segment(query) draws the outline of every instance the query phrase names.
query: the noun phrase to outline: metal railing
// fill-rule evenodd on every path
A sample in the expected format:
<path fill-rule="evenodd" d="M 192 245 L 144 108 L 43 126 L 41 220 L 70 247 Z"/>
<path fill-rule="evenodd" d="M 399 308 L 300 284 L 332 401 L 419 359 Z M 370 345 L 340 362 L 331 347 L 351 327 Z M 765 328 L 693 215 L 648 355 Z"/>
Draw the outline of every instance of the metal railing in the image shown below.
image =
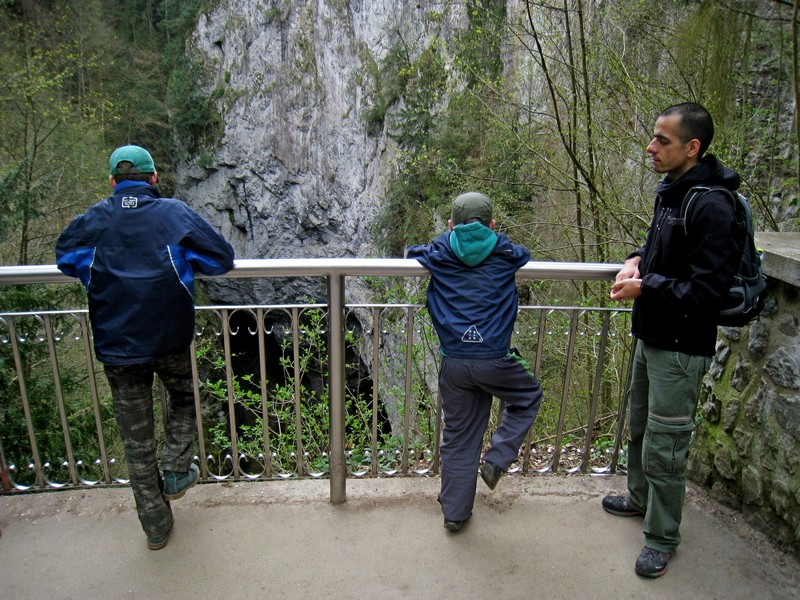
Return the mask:
<path fill-rule="evenodd" d="M 441 419 L 436 387 L 437 361 L 435 334 L 419 302 L 358 304 L 345 302 L 346 277 L 423 278 L 429 273 L 413 259 L 273 259 L 239 260 L 225 278 L 325 277 L 328 303 L 197 307 L 197 333 L 192 354 L 201 474 L 204 479 L 221 480 L 330 476 L 330 502 L 345 502 L 347 477 L 437 474 Z M 125 483 L 125 468 L 119 444 L 104 382 L 97 379 L 86 310 L 0 313 L 0 346 L 15 381 L 23 423 L 0 430 L 0 464 L 5 472 L 0 488 L 10 491 Z M 533 367 L 543 384 L 546 401 L 513 470 L 522 472 L 587 471 L 602 472 L 615 470 L 622 442 L 627 358 L 629 354 L 628 310 L 561 306 L 520 306 L 515 342 L 536 358 Z M 620 264 L 531 262 L 518 271 L 518 280 L 612 280 Z M 76 283 L 52 266 L 0 267 L 0 284 Z M 369 373 L 353 384 L 347 380 L 364 371 Z M 161 411 L 166 411 L 165 394 L 161 387 Z M 43 405 L 57 426 L 42 416 Z M 42 446 L 56 456 L 42 456 Z"/>

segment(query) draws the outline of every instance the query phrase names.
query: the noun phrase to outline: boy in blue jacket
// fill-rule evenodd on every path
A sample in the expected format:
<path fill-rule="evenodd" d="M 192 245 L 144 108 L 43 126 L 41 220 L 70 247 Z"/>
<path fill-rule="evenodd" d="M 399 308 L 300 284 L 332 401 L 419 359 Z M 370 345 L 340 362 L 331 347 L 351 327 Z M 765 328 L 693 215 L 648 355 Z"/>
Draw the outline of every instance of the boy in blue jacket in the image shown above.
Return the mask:
<path fill-rule="evenodd" d="M 104 368 L 111 390 L 115 415 L 123 441 L 137 512 L 151 550 L 164 548 L 173 523 L 170 501 L 180 498 L 198 480 L 199 470 L 192 462 L 196 422 L 190 349 L 195 329 L 193 274 L 195 270 L 208 275 L 221 275 L 233 267 L 234 251 L 225 238 L 180 200 L 162 198 L 157 187 L 158 175 L 150 153 L 142 147 L 129 145 L 115 149 L 110 158 L 110 181 L 114 194 L 91 207 L 85 214 L 75 217 L 56 242 L 57 267 L 67 275 L 79 278 L 87 290 L 95 353 Z M 162 454 L 163 479 L 157 464 L 152 391 L 155 373 L 169 392 L 166 441 Z"/>
<path fill-rule="evenodd" d="M 503 401 L 502 419 L 485 454 L 479 473 L 487 486 L 493 490 L 510 465 L 517 459 L 520 446 L 534 421 L 542 399 L 540 384 L 526 363 L 509 347 L 518 307 L 518 295 L 515 279 L 516 271 L 529 261 L 530 253 L 525 247 L 514 244 L 504 234 L 496 233 L 490 198 L 480 193 L 470 192 L 458 196 L 453 203 L 449 229 L 430 244 L 411 247 L 406 257 L 417 259 L 431 274 L 427 295 L 427 307 L 440 341 L 442 358 L 439 380 L 444 422 L 443 440 L 441 448 L 442 478 L 439 498 L 444 516 L 444 528 L 457 532 L 472 515 L 483 436 L 487 428 L 493 396 Z"/>

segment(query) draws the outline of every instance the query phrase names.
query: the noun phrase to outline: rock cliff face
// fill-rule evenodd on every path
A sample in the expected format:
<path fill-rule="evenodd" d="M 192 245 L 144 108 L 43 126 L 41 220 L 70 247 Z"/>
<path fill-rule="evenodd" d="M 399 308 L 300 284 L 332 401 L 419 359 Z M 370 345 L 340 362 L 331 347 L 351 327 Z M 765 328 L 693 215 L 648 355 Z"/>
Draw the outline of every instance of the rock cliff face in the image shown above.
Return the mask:
<path fill-rule="evenodd" d="M 428 44 L 432 36 L 445 37 L 468 24 L 464 5 L 398 2 L 394 0 L 310 0 L 306 2 L 271 0 L 222 0 L 200 20 L 190 45 L 194 56 L 212 76 L 208 92 L 217 98 L 225 129 L 218 147 L 206 150 L 178 169 L 177 193 L 223 232 L 235 247 L 237 258 L 371 257 L 377 255 L 375 223 L 382 204 L 387 182 L 394 172 L 395 145 L 387 132 L 387 122 L 376 128 L 374 118 L 368 128 L 365 114 L 376 102 L 381 60 L 397 44 L 412 57 Z M 325 299 L 324 282 L 317 278 L 263 279 L 208 279 L 205 286 L 212 304 L 281 304 Z M 356 278 L 347 278 L 347 302 L 366 302 L 372 299 L 365 283 Z M 386 335 L 383 347 L 384 360 L 391 363 L 403 343 Z M 393 430 L 403 422 L 397 405 L 387 398 L 382 399 Z M 386 386 L 402 389 L 402 369 L 385 375 Z M 361 360 L 371 372 L 371 349 L 365 348 Z M 387 112 L 403 108 L 392 105 Z"/>
<path fill-rule="evenodd" d="M 435 25 L 437 34 L 467 22 L 463 6 L 435 16 L 418 4 L 389 0 L 284 2 L 257 0 L 223 0 L 200 20 L 192 43 L 197 57 L 213 77 L 224 120 L 224 134 L 220 146 L 179 169 L 179 194 L 222 230 L 235 247 L 239 258 L 339 257 L 376 256 L 374 224 L 393 165 L 395 148 L 385 129 L 368 136 L 363 113 L 370 107 L 377 66 L 392 44 L 401 40 L 411 54 L 429 38 Z M 272 281 L 225 280 L 211 283 L 210 292 L 214 302 L 294 302 L 309 296 L 320 299 L 321 287 L 308 280 Z M 350 283 L 349 298 L 358 299 L 358 283 Z"/>

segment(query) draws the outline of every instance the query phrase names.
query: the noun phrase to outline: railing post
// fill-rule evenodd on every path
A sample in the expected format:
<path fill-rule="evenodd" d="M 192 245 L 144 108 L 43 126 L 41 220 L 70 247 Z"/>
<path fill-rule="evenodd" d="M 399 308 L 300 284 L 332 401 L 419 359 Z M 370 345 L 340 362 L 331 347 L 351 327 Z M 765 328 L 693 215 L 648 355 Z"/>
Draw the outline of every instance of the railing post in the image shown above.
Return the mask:
<path fill-rule="evenodd" d="M 347 473 L 345 457 L 345 363 L 344 326 L 344 276 L 333 271 L 328 277 L 329 345 L 330 368 L 329 379 L 330 423 L 330 500 L 334 505 L 346 502 L 346 483 Z"/>

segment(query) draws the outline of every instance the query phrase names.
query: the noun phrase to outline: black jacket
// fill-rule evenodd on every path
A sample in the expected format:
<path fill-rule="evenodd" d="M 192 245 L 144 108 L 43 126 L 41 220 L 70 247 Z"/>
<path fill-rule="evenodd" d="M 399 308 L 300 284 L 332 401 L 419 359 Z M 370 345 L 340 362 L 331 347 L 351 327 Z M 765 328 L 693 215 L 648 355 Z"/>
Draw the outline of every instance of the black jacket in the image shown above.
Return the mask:
<path fill-rule="evenodd" d="M 720 185 L 735 191 L 740 185 L 740 177 L 712 155 L 707 155 L 693 168 L 675 181 L 665 177 L 656 188 L 657 195 L 653 218 L 644 247 L 637 252 L 642 257 L 638 268 L 642 279 L 641 296 L 634 301 L 632 332 L 638 338 L 658 348 L 706 356 L 714 355 L 717 329 L 714 314 L 731 285 L 741 259 L 746 232 L 737 225 L 736 214 L 728 197 L 722 192 L 710 192 L 699 199 L 687 236 L 679 219 L 680 208 L 686 193 L 695 185 Z"/>

